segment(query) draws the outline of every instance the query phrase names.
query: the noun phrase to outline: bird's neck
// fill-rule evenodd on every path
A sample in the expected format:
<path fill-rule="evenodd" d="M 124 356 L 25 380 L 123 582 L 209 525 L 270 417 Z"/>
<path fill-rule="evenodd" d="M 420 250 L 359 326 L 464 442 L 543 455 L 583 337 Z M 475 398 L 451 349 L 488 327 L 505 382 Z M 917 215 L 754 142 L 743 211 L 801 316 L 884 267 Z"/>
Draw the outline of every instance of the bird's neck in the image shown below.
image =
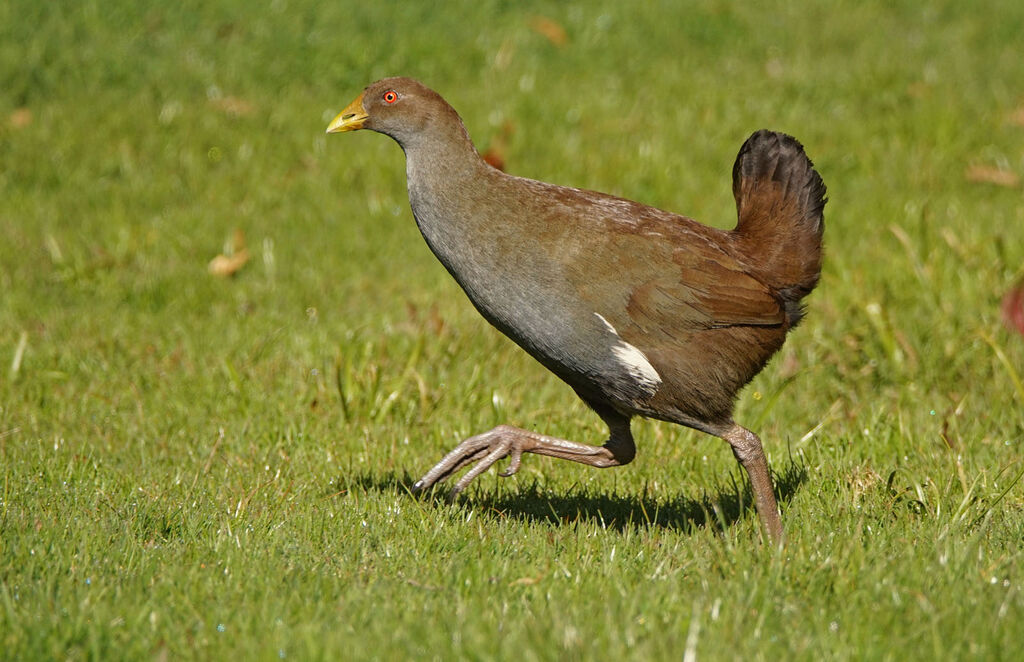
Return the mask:
<path fill-rule="evenodd" d="M 490 168 L 479 156 L 461 122 L 418 136 L 417 140 L 402 144 L 406 157 L 407 181 L 411 207 L 422 232 L 433 249 L 435 239 L 440 240 L 442 235 L 471 231 L 470 224 L 479 219 L 474 209 L 485 192 L 480 187 L 486 187 Z"/>
<path fill-rule="evenodd" d="M 410 204 L 417 224 L 430 249 L 473 299 L 477 301 L 476 290 L 487 278 L 487 266 L 490 261 L 489 252 L 493 250 L 495 235 L 501 227 L 488 203 L 493 197 L 490 192 L 501 173 L 484 163 L 460 123 L 458 133 L 450 132 L 445 139 L 429 139 L 403 145 L 407 163 L 407 180 Z"/>
<path fill-rule="evenodd" d="M 399 141 L 405 153 L 407 162 L 407 174 L 410 193 L 416 188 L 441 191 L 449 186 L 457 185 L 463 177 L 474 177 L 481 167 L 485 165 L 476 150 L 463 124 L 456 117 L 456 121 L 450 122 L 438 123 L 426 130 Z"/>

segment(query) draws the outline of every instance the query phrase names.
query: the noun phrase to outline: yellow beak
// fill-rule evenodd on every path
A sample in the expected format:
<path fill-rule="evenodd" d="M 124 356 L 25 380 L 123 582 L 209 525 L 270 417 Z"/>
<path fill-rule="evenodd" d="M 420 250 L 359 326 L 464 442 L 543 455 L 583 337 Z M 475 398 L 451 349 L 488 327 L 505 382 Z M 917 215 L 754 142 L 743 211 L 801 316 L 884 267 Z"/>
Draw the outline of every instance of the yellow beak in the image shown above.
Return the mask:
<path fill-rule="evenodd" d="M 365 123 L 368 118 L 368 114 L 363 106 L 363 95 L 362 93 L 354 100 L 331 122 L 327 128 L 326 133 L 336 133 L 357 130 L 363 128 Z"/>

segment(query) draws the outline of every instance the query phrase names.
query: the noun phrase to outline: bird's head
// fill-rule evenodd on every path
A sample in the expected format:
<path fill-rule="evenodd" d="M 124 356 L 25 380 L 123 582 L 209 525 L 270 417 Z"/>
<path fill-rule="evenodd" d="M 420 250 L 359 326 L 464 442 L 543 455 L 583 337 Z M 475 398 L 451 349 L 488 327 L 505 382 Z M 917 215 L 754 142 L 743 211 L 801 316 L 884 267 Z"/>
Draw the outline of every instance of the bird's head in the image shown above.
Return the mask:
<path fill-rule="evenodd" d="M 390 136 L 404 146 L 410 144 L 417 136 L 428 132 L 431 127 L 444 127 L 452 124 L 451 119 L 454 115 L 456 125 L 461 127 L 461 122 L 453 109 L 435 92 L 412 78 L 394 77 L 379 80 L 371 84 L 344 109 L 328 126 L 326 133 L 337 133 L 362 129 L 368 129 Z"/>

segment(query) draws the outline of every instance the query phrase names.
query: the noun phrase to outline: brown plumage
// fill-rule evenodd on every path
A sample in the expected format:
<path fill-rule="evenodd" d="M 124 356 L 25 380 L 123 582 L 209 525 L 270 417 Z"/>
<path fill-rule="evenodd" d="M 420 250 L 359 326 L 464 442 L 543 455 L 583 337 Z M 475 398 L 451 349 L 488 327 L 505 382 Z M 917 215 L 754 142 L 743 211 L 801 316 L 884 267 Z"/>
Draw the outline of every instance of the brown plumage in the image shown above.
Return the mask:
<path fill-rule="evenodd" d="M 503 476 L 517 472 L 524 451 L 605 467 L 627 464 L 636 454 L 629 421 L 635 414 L 685 425 L 725 439 L 750 477 L 758 512 L 770 538 L 781 542 L 783 531 L 760 439 L 731 419 L 736 393 L 765 366 L 803 314 L 801 301 L 817 284 L 820 272 L 825 187 L 799 143 L 786 134 L 756 131 L 741 148 L 732 174 L 739 221 L 733 232 L 714 229 L 682 216 L 606 194 L 554 185 L 506 174 L 487 165 L 477 153 L 457 113 L 435 92 L 409 78 L 390 78 L 373 83 L 329 125 L 328 133 L 367 128 L 394 138 L 405 151 L 410 202 L 417 223 L 428 244 L 483 316 L 566 383 L 609 425 L 610 435 L 604 446 L 590 446 L 504 425 L 468 439 L 446 456 L 415 485 L 424 490 L 470 464 L 474 465 L 453 487 L 454 494 L 504 456 L 512 461 Z"/>

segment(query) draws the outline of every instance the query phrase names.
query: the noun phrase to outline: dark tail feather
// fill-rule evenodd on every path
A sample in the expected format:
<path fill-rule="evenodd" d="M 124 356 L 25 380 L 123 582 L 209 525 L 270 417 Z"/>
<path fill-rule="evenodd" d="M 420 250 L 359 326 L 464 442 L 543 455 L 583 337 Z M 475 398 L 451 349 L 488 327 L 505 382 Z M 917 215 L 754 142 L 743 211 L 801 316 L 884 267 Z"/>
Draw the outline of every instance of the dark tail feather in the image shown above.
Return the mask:
<path fill-rule="evenodd" d="M 753 134 L 740 149 L 733 171 L 733 189 L 738 211 L 738 224 L 734 232 L 740 252 L 748 259 L 751 273 L 781 294 L 791 324 L 796 324 L 803 314 L 800 300 L 813 290 L 820 276 L 826 187 L 797 140 L 785 134 L 762 130 Z"/>

